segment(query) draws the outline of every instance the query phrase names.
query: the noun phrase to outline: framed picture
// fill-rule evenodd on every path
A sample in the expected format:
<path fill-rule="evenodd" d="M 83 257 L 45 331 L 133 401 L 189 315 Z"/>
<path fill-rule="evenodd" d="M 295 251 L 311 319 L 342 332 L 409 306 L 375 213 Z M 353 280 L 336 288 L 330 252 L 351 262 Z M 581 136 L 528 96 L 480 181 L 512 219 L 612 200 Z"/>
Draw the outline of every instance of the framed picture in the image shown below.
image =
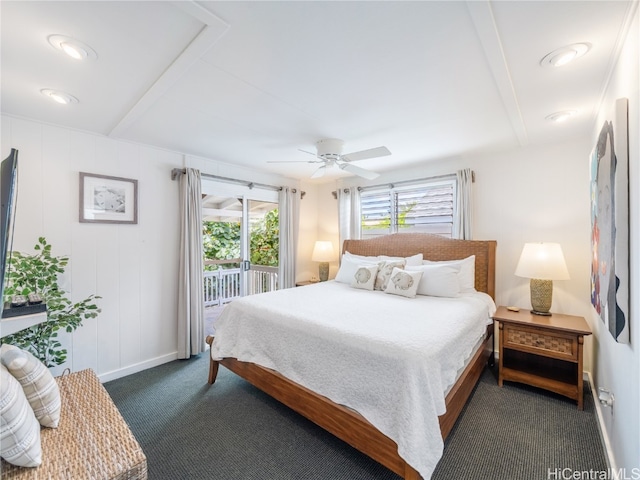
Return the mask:
<path fill-rule="evenodd" d="M 628 100 L 624 98 L 616 101 L 613 111 L 609 114 L 601 130 L 591 156 L 590 174 L 591 178 L 591 234 L 592 256 L 591 279 L 591 300 L 594 308 L 615 340 L 620 343 L 629 343 L 629 296 L 630 292 L 629 263 L 629 191 L 628 170 L 629 166 L 628 147 Z"/>
<path fill-rule="evenodd" d="M 131 179 L 80 172 L 79 177 L 80 182 L 79 195 L 79 221 L 85 223 L 105 223 L 128 224 L 137 224 L 138 218 L 137 202 L 138 190 L 138 183 L 136 179 Z"/>

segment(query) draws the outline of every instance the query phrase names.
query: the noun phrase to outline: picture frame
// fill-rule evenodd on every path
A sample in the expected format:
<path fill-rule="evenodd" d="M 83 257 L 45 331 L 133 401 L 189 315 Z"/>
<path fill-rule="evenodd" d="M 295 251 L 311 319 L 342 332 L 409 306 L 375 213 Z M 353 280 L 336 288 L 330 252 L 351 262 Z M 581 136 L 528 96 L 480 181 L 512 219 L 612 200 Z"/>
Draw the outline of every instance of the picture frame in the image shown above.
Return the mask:
<path fill-rule="evenodd" d="M 79 222 L 84 223 L 138 224 L 138 181 L 134 179 L 79 172 Z"/>

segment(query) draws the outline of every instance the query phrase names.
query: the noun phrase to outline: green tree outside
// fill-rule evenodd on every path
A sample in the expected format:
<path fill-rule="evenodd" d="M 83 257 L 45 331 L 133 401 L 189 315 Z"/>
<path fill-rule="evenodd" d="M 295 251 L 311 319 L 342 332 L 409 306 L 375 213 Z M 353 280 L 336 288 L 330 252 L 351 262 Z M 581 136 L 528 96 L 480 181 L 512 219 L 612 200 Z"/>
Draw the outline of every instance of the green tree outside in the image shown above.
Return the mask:
<path fill-rule="evenodd" d="M 279 219 L 278 210 L 274 209 L 268 212 L 262 217 L 254 219 L 250 225 L 250 260 L 252 264 L 266 266 L 278 266 L 279 240 Z M 220 222 L 204 221 L 203 226 L 203 246 L 204 260 L 212 260 L 235 259 L 240 258 L 240 250 L 241 230 L 239 222 Z M 208 271 L 223 268 L 238 268 L 238 263 L 219 265 L 209 265 L 204 268 Z"/>

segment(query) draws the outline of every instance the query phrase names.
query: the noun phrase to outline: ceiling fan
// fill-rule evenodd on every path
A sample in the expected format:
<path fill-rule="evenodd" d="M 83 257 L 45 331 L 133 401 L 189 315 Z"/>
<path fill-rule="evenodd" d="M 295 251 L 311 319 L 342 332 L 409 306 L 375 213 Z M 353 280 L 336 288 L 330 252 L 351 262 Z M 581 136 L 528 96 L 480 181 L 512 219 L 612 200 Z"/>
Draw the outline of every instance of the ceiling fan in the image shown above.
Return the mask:
<path fill-rule="evenodd" d="M 379 177 L 378 173 L 359 167 L 351 163 L 351 162 L 390 155 L 391 153 L 388 148 L 383 146 L 346 154 L 342 154 L 344 142 L 339 139 L 321 139 L 316 144 L 316 153 L 300 150 L 317 158 L 313 160 L 285 161 L 270 161 L 267 163 L 317 163 L 322 165 L 312 174 L 311 178 L 319 178 L 325 175 L 328 168 L 335 166 L 343 170 L 367 179 L 373 179 Z"/>

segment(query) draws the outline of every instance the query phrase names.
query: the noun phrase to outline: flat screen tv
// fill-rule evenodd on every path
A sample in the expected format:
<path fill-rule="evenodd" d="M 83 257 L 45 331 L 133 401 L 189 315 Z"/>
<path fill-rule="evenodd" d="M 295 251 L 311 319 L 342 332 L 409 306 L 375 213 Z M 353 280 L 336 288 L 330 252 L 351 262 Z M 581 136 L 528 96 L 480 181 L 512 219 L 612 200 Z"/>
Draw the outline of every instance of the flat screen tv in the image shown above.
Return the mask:
<path fill-rule="evenodd" d="M 2 242 L 0 253 L 1 257 L 0 272 L 0 316 L 4 307 L 4 292 L 5 276 L 7 273 L 10 252 L 12 249 L 12 239 L 14 216 L 17 192 L 17 178 L 18 150 L 12 149 L 10 154 L 1 164 L 0 171 L 0 240 Z"/>

